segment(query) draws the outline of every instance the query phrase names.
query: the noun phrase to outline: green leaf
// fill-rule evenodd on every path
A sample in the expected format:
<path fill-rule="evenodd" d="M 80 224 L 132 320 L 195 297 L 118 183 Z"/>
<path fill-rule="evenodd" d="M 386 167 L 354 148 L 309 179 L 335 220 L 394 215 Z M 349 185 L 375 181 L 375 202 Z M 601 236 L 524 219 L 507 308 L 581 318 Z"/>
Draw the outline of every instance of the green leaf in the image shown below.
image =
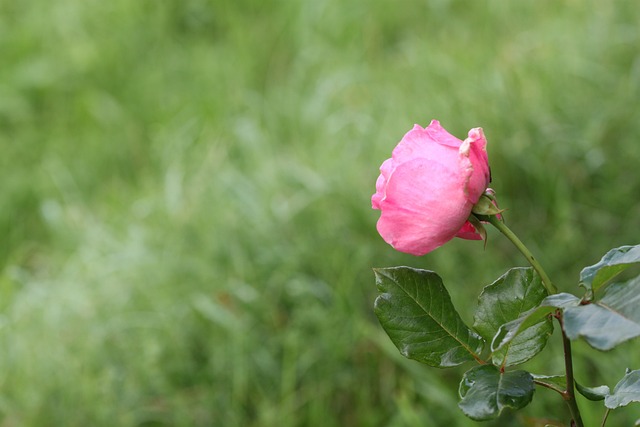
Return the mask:
<path fill-rule="evenodd" d="M 553 376 L 545 375 L 531 374 L 534 380 L 534 383 L 545 387 L 553 390 L 559 393 L 564 393 L 566 389 L 566 375 L 551 375 Z"/>
<path fill-rule="evenodd" d="M 548 294 L 539 276 L 534 269 L 530 268 L 513 268 L 507 272 L 491 284 L 485 287 L 479 297 L 478 306 L 474 318 L 474 328 L 485 340 L 490 341 L 496 334 L 502 325 L 519 318 L 522 314 L 538 306 Z M 549 317 L 542 317 L 533 324 L 524 329 L 506 345 L 491 354 L 493 363 L 497 365 L 512 366 L 529 360 L 543 349 L 549 337 L 553 331 L 553 325 Z"/>
<path fill-rule="evenodd" d="M 581 285 L 594 292 L 607 283 L 623 271 L 632 265 L 640 262 L 640 245 L 634 246 L 624 246 L 610 250 L 598 263 L 583 269 L 580 274 L 580 279 Z"/>
<path fill-rule="evenodd" d="M 395 345 L 404 356 L 435 367 L 450 367 L 459 365 L 465 362 L 479 359 L 484 343 L 481 338 L 466 326 L 455 309 L 440 277 L 434 272 L 406 267 L 374 269 L 379 295 L 375 302 L 374 310 L 382 326 Z"/>
<path fill-rule="evenodd" d="M 574 340 L 582 336 L 593 347 L 600 350 L 609 350 L 623 342 L 640 335 L 640 276 L 627 282 L 621 283 L 615 283 L 607 287 L 599 300 L 583 305 L 566 308 L 564 312 L 564 329 L 568 338 Z"/>
<path fill-rule="evenodd" d="M 586 398 L 593 401 L 598 401 L 603 400 L 610 395 L 610 391 L 609 387 L 605 385 L 593 387 L 589 387 L 583 386 L 576 382 L 575 381 L 576 388 L 580 394 L 581 394 Z"/>
<path fill-rule="evenodd" d="M 566 293 L 559 293 L 547 297 L 536 307 L 522 314 L 519 318 L 504 324 L 499 328 L 492 341 L 491 348 L 492 352 L 497 352 L 507 345 L 520 334 L 539 322 L 543 318 L 547 317 L 557 309 L 579 305 L 580 299 L 573 295 Z"/>
<path fill-rule="evenodd" d="M 640 402 L 640 370 L 629 371 L 628 369 L 625 375 L 614 388 L 613 393 L 605 397 L 605 406 L 611 409 L 615 409 L 619 407 L 625 406 L 632 402 Z"/>
<path fill-rule="evenodd" d="M 498 417 L 504 408 L 521 409 L 531 402 L 535 390 L 533 378 L 528 372 L 520 370 L 501 373 L 499 369 L 492 365 L 482 365 L 473 368 L 465 373 L 459 387 L 459 393 L 462 399 L 458 404 L 465 415 L 472 419 L 479 421 L 488 420 Z"/>

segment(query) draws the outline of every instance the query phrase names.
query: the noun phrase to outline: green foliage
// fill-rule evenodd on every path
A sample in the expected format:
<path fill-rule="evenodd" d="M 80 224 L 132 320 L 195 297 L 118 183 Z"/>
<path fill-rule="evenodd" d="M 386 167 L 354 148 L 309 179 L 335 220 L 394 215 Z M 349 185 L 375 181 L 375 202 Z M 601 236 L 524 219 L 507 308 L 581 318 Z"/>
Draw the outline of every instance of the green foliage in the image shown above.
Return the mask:
<path fill-rule="evenodd" d="M 478 360 L 484 344 L 481 338 L 466 326 L 455 309 L 440 277 L 433 272 L 405 267 L 375 269 L 376 283 L 380 294 L 375 300 L 375 312 L 381 324 L 395 345 L 404 356 L 435 367 L 452 367 L 468 361 Z"/>
<path fill-rule="evenodd" d="M 632 402 L 640 402 L 640 370 L 636 370 L 632 371 L 628 370 L 625 375 L 616 385 L 612 393 L 605 397 L 605 405 L 607 408 L 614 409 L 627 405 Z"/>
<path fill-rule="evenodd" d="M 587 387 L 576 382 L 570 341 L 582 337 L 595 349 L 608 350 L 640 334 L 640 276 L 626 282 L 609 284 L 601 293 L 600 288 L 629 265 L 635 263 L 634 247 L 619 248 L 610 252 L 597 265 L 583 269 L 581 286 L 588 277 L 588 295 L 581 299 L 565 292 L 549 295 L 543 279 L 547 277 L 528 250 L 512 232 L 501 223 L 491 221 L 523 254 L 532 264 L 532 268 L 513 268 L 482 290 L 474 318 L 474 328 L 481 336 L 476 336 L 464 323 L 455 309 L 440 277 L 433 272 L 405 267 L 374 269 L 379 295 L 375 303 L 375 311 L 383 328 L 403 356 L 437 367 L 449 367 L 473 360 L 480 364 L 465 373 L 458 388 L 461 401 L 457 404 L 466 416 L 479 422 L 498 418 L 505 408 L 522 409 L 533 400 L 534 384 L 559 392 L 569 407 L 572 425 L 584 426 L 576 399 L 575 390 L 590 401 L 604 401 L 607 408 L 602 424 L 606 422 L 610 410 L 640 399 L 640 371 L 629 371 L 611 393 L 608 386 Z M 551 314 L 561 323 L 565 375 L 535 375 L 525 371 L 506 371 L 506 367 L 529 361 L 543 349 L 552 331 Z M 491 365 L 479 357 L 485 342 L 491 340 Z"/>
<path fill-rule="evenodd" d="M 580 283 L 592 292 L 598 291 L 600 287 L 609 282 L 619 274 L 631 266 L 640 262 L 640 245 L 634 246 L 625 246 L 613 249 L 606 253 L 598 263 L 583 269 L 580 274 Z"/>
<path fill-rule="evenodd" d="M 459 406 L 465 414 L 472 419 L 482 421 L 498 417 L 505 408 L 520 409 L 531 403 L 535 389 L 532 376 L 528 372 L 520 371 L 501 372 L 497 367 L 490 365 L 481 365 L 473 368 L 465 373 L 459 388 L 459 392 L 461 399 Z"/>
<path fill-rule="evenodd" d="M 608 386 L 605 385 L 592 387 L 583 386 L 577 382 L 575 383 L 576 389 L 581 395 L 590 400 L 595 401 L 599 401 L 604 400 L 606 396 L 610 395 L 610 390 Z"/>
<path fill-rule="evenodd" d="M 628 282 L 610 284 L 598 300 L 587 300 L 565 293 L 549 295 L 540 277 L 533 268 L 513 268 L 483 290 L 479 297 L 473 327 L 481 336 L 476 335 L 464 323 L 455 309 L 440 277 L 434 272 L 406 267 L 374 269 L 379 295 L 375 302 L 375 312 L 383 328 L 403 356 L 436 367 L 450 367 L 474 360 L 480 364 L 465 373 L 459 387 L 460 401 L 458 405 L 465 415 L 476 421 L 485 421 L 499 417 L 504 408 L 520 409 L 532 402 L 535 383 L 560 393 L 571 409 L 572 419 L 582 426 L 573 388 L 590 401 L 604 401 L 607 408 L 614 409 L 640 399 L 640 371 L 629 371 L 611 393 L 608 386 L 586 387 L 575 381 L 569 340 L 584 337 L 589 344 L 600 350 L 608 350 L 639 334 L 640 276 Z M 507 367 L 530 360 L 543 349 L 553 329 L 550 316 L 554 311 L 563 328 L 563 340 L 566 375 L 546 375 L 532 374 L 526 371 L 505 371 Z M 491 364 L 487 364 L 479 357 L 485 342 L 492 340 Z M 598 269 L 593 268 L 592 276 L 598 276 Z M 603 268 L 609 268 L 610 263 L 601 263 Z"/>
<path fill-rule="evenodd" d="M 537 324 L 543 319 L 547 318 L 559 308 L 575 306 L 579 304 L 579 300 L 576 296 L 566 293 L 559 293 L 547 297 L 537 306 L 525 312 L 519 317 L 500 326 L 492 341 L 491 348 L 493 352 L 497 352 L 529 328 Z"/>
<path fill-rule="evenodd" d="M 576 339 L 582 337 L 593 347 L 600 350 L 609 350 L 625 341 L 640 335 L 640 312 L 638 308 L 640 304 L 640 277 L 624 283 L 614 283 L 606 288 L 598 300 L 582 305 L 564 308 L 564 329 L 569 339 Z"/>
<path fill-rule="evenodd" d="M 485 287 L 479 297 L 478 307 L 475 313 L 473 327 L 486 341 L 491 342 L 502 325 L 517 319 L 524 313 L 537 307 L 546 296 L 547 292 L 539 277 L 532 268 L 513 268 L 490 285 Z M 548 316 L 539 318 L 537 322 L 521 329 L 518 334 L 507 344 L 492 352 L 493 363 L 497 365 L 510 366 L 522 363 L 532 358 L 543 349 L 553 330 L 552 320 Z"/>

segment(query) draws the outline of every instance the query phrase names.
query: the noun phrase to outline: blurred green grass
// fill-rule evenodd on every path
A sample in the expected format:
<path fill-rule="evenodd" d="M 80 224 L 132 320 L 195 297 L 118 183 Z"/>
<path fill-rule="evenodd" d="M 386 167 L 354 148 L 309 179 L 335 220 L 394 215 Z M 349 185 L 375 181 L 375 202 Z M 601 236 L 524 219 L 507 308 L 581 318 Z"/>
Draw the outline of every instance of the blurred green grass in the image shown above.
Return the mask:
<path fill-rule="evenodd" d="M 612 247 L 640 243 L 640 148 L 640 54 L 639 9 L 635 1 L 601 2 L 404 1 L 192 0 L 84 2 L 0 2 L 0 237 L 0 417 L 2 426 L 295 426 L 357 426 L 472 425 L 457 409 L 457 383 L 464 369 L 432 370 L 401 358 L 371 314 L 375 288 L 370 267 L 405 264 L 439 271 L 466 321 L 470 321 L 477 293 L 510 266 L 524 262 L 503 238 L 492 232 L 487 246 L 457 240 L 421 259 L 396 253 L 375 234 L 376 212 L 369 209 L 378 166 L 413 123 L 427 124 L 434 117 L 459 138 L 475 125 L 485 127 L 495 187 L 509 224 L 536 253 L 561 289 L 575 291 L 578 272 Z M 604 355 L 577 343 L 577 379 L 587 385 L 614 384 L 627 366 L 638 369 L 638 345 L 632 343 Z M 567 419 L 566 408 L 552 392 L 539 390 L 532 406 L 487 425 L 532 425 L 528 418 Z M 524 366 L 533 371 L 561 372 L 556 336 L 540 359 Z M 609 425 L 630 425 L 640 414 L 636 407 L 612 413 Z M 586 420 L 599 420 L 602 412 L 597 405 L 581 401 Z"/>

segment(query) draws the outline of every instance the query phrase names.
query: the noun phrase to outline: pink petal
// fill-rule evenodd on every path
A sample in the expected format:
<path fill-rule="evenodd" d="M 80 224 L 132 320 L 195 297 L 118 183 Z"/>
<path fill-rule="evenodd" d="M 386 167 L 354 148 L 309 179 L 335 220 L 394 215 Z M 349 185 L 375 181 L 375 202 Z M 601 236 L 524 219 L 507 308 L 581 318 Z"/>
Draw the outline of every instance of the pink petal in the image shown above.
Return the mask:
<path fill-rule="evenodd" d="M 380 209 L 380 202 L 385 198 L 386 188 L 386 184 L 388 179 L 391 175 L 393 171 L 393 163 L 394 163 L 392 159 L 386 159 L 380 167 L 380 174 L 376 182 L 376 193 L 372 196 L 371 200 L 373 209 Z"/>
<path fill-rule="evenodd" d="M 469 136 L 460 147 L 459 151 L 460 155 L 460 168 L 465 179 L 464 190 L 470 203 L 475 204 L 483 193 L 489 184 L 490 178 L 490 174 L 486 149 L 486 140 L 481 128 L 474 128 L 469 131 Z"/>
<path fill-rule="evenodd" d="M 441 126 L 439 120 L 432 120 L 429 126 L 425 129 L 431 138 L 436 141 L 440 144 L 445 145 L 452 147 L 457 148 L 462 144 L 462 141 L 456 137 L 452 135 Z"/>
<path fill-rule="evenodd" d="M 400 165 L 396 168 L 387 183 L 386 196 L 379 205 L 382 211 L 377 228 L 382 237 L 397 250 L 416 255 L 422 255 L 435 249 L 453 238 L 463 225 L 470 213 L 472 205 L 466 199 L 456 170 L 447 169 L 437 162 L 421 158 L 417 158 Z"/>
<path fill-rule="evenodd" d="M 440 126 L 439 122 L 434 120 L 425 130 L 418 125 L 414 125 L 413 129 L 406 133 L 398 145 L 394 148 L 392 156 L 393 160 L 398 164 L 411 160 L 418 157 L 436 161 L 448 167 L 453 168 L 457 167 L 456 161 L 458 149 L 463 142 L 451 135 Z"/>
<path fill-rule="evenodd" d="M 456 233 L 456 237 L 468 240 L 482 240 L 482 236 L 478 233 L 473 225 L 468 221 L 466 221 L 460 230 Z"/>

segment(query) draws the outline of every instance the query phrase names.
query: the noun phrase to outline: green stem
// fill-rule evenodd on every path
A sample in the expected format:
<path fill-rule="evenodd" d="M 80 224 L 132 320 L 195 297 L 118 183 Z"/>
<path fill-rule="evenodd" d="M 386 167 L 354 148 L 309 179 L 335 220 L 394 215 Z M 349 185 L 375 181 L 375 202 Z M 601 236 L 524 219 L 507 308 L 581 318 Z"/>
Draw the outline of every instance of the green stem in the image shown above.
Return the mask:
<path fill-rule="evenodd" d="M 570 340 L 569 340 L 564 331 L 562 313 L 560 310 L 555 316 L 561 324 L 564 353 L 566 377 L 566 390 L 562 393 L 563 399 L 567 402 L 572 418 L 571 427 L 584 427 L 580 412 L 577 403 L 575 393 L 575 384 Z M 525 257 L 532 267 L 536 270 L 549 294 L 555 294 L 559 292 L 537 260 L 519 238 L 495 215 L 489 215 L 481 217 L 481 219 L 489 222 L 508 238 Z"/>
<path fill-rule="evenodd" d="M 607 408 L 604 415 L 601 425 L 601 427 L 604 427 L 606 423 L 610 410 L 611 409 Z"/>
<path fill-rule="evenodd" d="M 540 264 L 537 260 L 523 243 L 502 221 L 497 218 L 497 216 L 492 215 L 481 218 L 485 221 L 485 219 L 495 227 L 513 243 L 520 252 L 524 255 L 527 260 L 537 272 L 541 278 L 543 284 L 549 293 L 550 294 L 556 294 L 558 291 Z"/>

